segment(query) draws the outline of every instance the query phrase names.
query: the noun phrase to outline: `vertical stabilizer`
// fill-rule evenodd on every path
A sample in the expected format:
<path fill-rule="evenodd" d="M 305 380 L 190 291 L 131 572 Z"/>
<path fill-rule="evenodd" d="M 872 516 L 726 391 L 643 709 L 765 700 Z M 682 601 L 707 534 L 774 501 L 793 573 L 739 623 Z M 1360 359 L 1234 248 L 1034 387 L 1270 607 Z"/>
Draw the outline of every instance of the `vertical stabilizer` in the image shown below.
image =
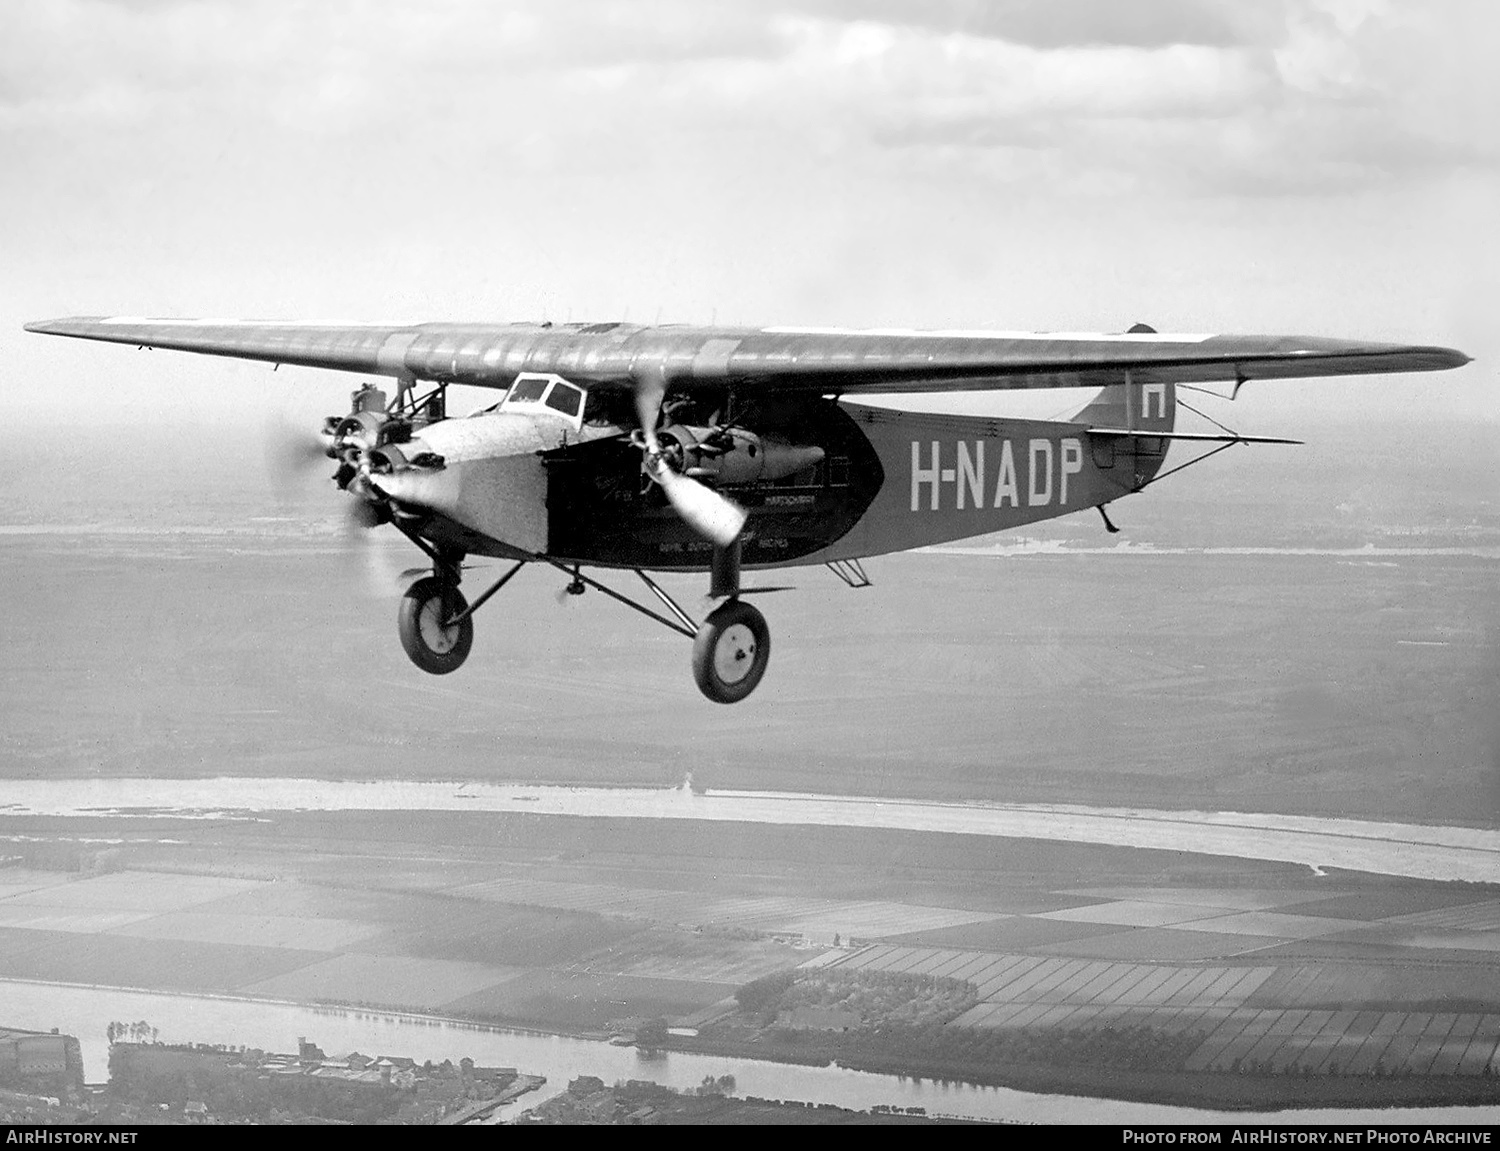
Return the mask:
<path fill-rule="evenodd" d="M 1171 381 L 1137 382 L 1133 380 L 1127 383 L 1106 386 L 1083 408 L 1073 417 L 1074 421 L 1096 428 L 1147 433 L 1167 433 L 1173 430 L 1175 422 L 1175 386 Z"/>

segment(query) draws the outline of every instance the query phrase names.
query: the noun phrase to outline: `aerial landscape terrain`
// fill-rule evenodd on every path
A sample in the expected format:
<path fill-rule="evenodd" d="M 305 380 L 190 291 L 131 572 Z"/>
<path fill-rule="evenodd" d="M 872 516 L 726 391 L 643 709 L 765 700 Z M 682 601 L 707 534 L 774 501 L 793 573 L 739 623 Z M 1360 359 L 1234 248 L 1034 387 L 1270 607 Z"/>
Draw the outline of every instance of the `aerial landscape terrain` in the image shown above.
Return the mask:
<path fill-rule="evenodd" d="M 346 541 L 316 489 L 294 516 L 263 490 L 198 488 L 198 502 L 128 508 L 106 489 L 17 488 L 0 558 L 20 601 L 6 632 L 4 744 L 12 802 L 0 806 L 0 980 L 129 988 L 453 1019 L 657 1047 L 1204 1108 L 1493 1104 L 1500 1053 L 1500 895 L 1488 833 L 1500 824 L 1493 603 L 1500 517 L 1481 484 L 1457 499 L 1479 456 L 1461 450 L 1387 459 L 1373 436 L 1360 466 L 1325 471 L 1326 448 L 1279 466 L 1277 506 L 1267 506 L 1234 456 L 1118 507 L 1123 545 L 1080 515 L 1041 532 L 869 562 L 876 587 L 849 591 L 819 568 L 794 572 L 800 590 L 774 597 L 779 639 L 773 677 L 753 703 L 720 709 L 691 693 L 683 646 L 592 596 L 559 605 L 555 578 L 529 573 L 481 615 L 479 655 L 460 674 L 434 681 L 407 665 L 391 633 L 401 552 Z M 748 793 L 1114 813 L 1110 818 L 1204 812 L 1328 819 L 1329 836 L 1450 827 L 1479 863 L 1347 871 L 1295 853 L 1252 858 L 1006 831 L 996 834 L 713 818 L 692 804 Z M 613 788 L 660 796 L 655 816 L 565 806 Z M 426 783 L 439 802 L 342 800 L 363 781 Z M 1474 429 L 1427 427 L 1416 434 L 1471 445 Z M 132 804 L 126 780 L 175 792 Z M 173 1042 L 246 1043 L 235 1035 L 172 1034 Z M 514 785 L 498 809 L 485 787 Z"/>

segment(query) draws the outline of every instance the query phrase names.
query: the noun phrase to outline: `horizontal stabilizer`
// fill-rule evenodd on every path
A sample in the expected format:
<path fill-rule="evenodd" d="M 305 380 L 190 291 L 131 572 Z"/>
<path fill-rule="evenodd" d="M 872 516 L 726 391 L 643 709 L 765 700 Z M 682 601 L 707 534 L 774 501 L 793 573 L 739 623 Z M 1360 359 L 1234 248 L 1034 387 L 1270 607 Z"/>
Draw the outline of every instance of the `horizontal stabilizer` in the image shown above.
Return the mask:
<path fill-rule="evenodd" d="M 1232 433 L 1157 432 L 1146 429 L 1131 430 L 1127 429 L 1087 428 L 1089 435 L 1118 437 L 1137 436 L 1171 440 L 1236 443 L 1303 445 L 1305 441 L 1283 438 L 1243 435 Z"/>

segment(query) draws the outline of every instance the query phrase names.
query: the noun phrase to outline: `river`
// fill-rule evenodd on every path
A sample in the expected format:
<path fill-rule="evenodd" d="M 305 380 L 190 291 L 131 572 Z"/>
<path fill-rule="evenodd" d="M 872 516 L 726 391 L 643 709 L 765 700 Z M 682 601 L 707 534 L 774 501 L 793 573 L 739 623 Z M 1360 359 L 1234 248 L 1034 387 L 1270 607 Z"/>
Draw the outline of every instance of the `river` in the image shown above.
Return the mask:
<path fill-rule="evenodd" d="M 106 1029 L 111 1021 L 151 1023 L 162 1042 L 228 1043 L 292 1053 L 302 1036 L 330 1053 L 390 1054 L 437 1062 L 471 1057 L 480 1066 L 508 1066 L 547 1077 L 547 1085 L 503 1109 L 501 1117 L 510 1118 L 565 1088 L 569 1080 L 588 1073 L 610 1083 L 635 1077 L 677 1088 L 693 1088 L 707 1076 L 733 1075 L 738 1095 L 827 1104 L 864 1112 L 879 1104 L 925 1108 L 929 1114 L 1018 1123 L 1195 1124 L 1357 1123 L 1492 1124 L 1500 1121 L 1500 1107 L 1235 1113 L 1078 1097 L 1036 1094 L 1007 1089 L 921 1080 L 829 1067 L 807 1067 L 741 1058 L 679 1053 L 651 1057 L 601 1041 L 490 1027 L 432 1016 L 357 1011 L 242 998 L 175 994 L 0 979 L 0 1026 L 40 1030 L 55 1028 L 80 1039 L 88 1082 L 102 1082 L 108 1077 Z"/>

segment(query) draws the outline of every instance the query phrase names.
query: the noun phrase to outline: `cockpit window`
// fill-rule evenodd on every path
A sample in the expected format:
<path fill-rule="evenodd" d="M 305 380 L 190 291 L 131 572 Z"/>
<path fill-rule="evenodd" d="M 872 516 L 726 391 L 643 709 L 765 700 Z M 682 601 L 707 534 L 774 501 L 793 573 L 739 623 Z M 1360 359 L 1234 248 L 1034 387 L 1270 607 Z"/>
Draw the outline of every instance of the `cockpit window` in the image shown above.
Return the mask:
<path fill-rule="evenodd" d="M 581 406 L 582 396 L 579 390 L 563 383 L 559 382 L 554 384 L 546 399 L 546 405 L 570 417 L 577 417 Z"/>
<path fill-rule="evenodd" d="M 533 402 L 540 400 L 548 384 L 548 380 L 544 378 L 526 378 L 518 381 L 512 388 L 507 398 L 507 402 L 511 403 L 522 402 Z"/>

